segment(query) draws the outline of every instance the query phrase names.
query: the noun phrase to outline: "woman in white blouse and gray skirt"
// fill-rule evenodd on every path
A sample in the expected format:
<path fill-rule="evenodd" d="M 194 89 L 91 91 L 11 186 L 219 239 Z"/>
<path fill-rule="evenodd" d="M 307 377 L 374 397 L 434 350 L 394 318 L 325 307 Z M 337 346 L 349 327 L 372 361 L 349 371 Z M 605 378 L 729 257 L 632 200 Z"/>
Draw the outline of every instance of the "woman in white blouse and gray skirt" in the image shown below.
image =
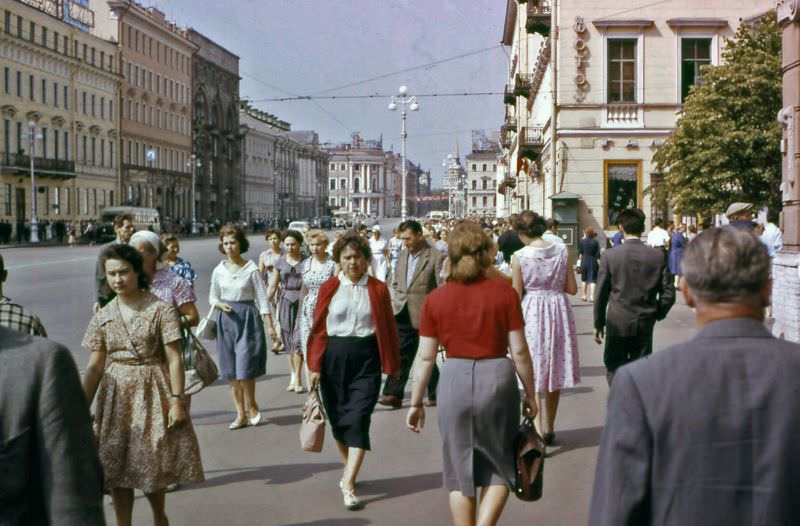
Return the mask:
<path fill-rule="evenodd" d="M 219 250 L 227 257 L 212 271 L 209 299 L 210 307 L 220 311 L 217 317 L 217 347 L 221 378 L 230 382 L 238 417 L 228 426 L 232 430 L 239 429 L 248 425 L 257 426 L 261 420 L 261 414 L 255 399 L 255 379 L 266 373 L 266 341 L 264 331 L 264 321 L 272 328 L 266 288 L 255 263 L 242 258 L 241 254 L 247 251 L 249 244 L 242 228 L 229 224 L 221 228 Z"/>
<path fill-rule="evenodd" d="M 371 447 L 369 433 L 372 413 L 378 399 L 381 383 L 381 371 L 390 375 L 399 370 L 400 361 L 397 330 L 393 315 L 389 291 L 383 282 L 366 274 L 371 255 L 369 243 L 355 232 L 350 232 L 337 241 L 333 249 L 334 259 L 340 266 L 342 272 L 324 283 L 320 288 L 308 345 L 308 364 L 312 389 L 320 386 L 323 401 L 334 437 L 345 464 L 343 476 L 339 485 L 347 509 L 358 509 L 360 504 L 354 493 L 355 482 L 366 452 Z"/>

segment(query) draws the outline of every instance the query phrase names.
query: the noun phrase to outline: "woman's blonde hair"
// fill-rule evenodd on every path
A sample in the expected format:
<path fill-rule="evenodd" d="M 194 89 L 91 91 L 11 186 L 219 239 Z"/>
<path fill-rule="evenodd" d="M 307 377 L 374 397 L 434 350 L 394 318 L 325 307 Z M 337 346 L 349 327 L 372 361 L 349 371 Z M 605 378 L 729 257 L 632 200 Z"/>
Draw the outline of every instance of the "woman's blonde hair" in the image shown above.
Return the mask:
<path fill-rule="evenodd" d="M 492 263 L 490 255 L 491 241 L 478 224 L 471 222 L 463 221 L 448 233 L 448 253 L 450 265 L 450 279 L 459 282 L 470 282 L 482 277 Z"/>
<path fill-rule="evenodd" d="M 313 241 L 327 246 L 329 242 L 327 235 L 323 231 L 314 229 L 316 230 L 310 230 L 306 235 L 306 239 L 309 243 Z"/>

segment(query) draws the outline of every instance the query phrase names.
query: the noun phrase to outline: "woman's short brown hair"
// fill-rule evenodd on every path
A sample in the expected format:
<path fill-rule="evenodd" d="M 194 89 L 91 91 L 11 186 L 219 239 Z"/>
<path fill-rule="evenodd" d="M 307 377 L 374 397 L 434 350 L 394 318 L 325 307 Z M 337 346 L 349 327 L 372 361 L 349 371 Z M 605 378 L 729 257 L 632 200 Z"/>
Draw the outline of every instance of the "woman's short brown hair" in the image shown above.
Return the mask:
<path fill-rule="evenodd" d="M 340 262 L 340 257 L 342 252 L 345 248 L 350 247 L 364 255 L 365 259 L 370 263 L 372 256 L 372 254 L 369 241 L 363 237 L 355 230 L 352 230 L 347 232 L 335 242 L 333 249 L 333 259 L 338 265 Z"/>
<path fill-rule="evenodd" d="M 222 243 L 224 237 L 233 236 L 239 244 L 240 254 L 246 253 L 249 248 L 249 242 L 243 229 L 235 224 L 227 223 L 219 230 L 219 243 L 218 248 L 221 253 L 225 254 Z"/>
<path fill-rule="evenodd" d="M 595 238 L 597 234 L 596 233 L 593 228 L 589 227 L 587 227 L 584 231 L 585 236 L 588 238 Z"/>
<path fill-rule="evenodd" d="M 529 238 L 534 238 L 541 237 L 546 230 L 546 221 L 544 217 L 530 210 L 525 210 L 519 214 L 513 226 L 516 232 L 524 235 Z"/>
<path fill-rule="evenodd" d="M 166 243 L 171 242 L 179 242 L 179 240 L 176 234 L 174 233 L 162 233 L 160 237 L 161 242 L 166 245 Z"/>
<path fill-rule="evenodd" d="M 105 266 L 107 261 L 112 260 L 124 261 L 130 264 L 137 277 L 138 288 L 141 290 L 149 290 L 150 280 L 143 267 L 144 264 L 142 256 L 139 251 L 130 245 L 118 244 L 112 244 L 103 250 L 100 255 L 101 266 L 103 270 L 103 276 L 105 276 Z M 111 290 L 105 278 L 103 281 L 103 291 L 105 295 L 109 294 Z"/>
<path fill-rule="evenodd" d="M 467 282 L 474 281 L 481 277 L 492 263 L 490 252 L 492 242 L 479 225 L 468 221 L 462 221 L 451 231 L 448 237 L 448 254 L 450 265 L 450 279 L 459 282 Z"/>
<path fill-rule="evenodd" d="M 272 235 L 276 235 L 281 242 L 283 239 L 283 235 L 281 231 L 277 229 L 275 229 L 271 228 L 266 230 L 265 235 L 265 240 L 269 241 L 269 239 Z"/>

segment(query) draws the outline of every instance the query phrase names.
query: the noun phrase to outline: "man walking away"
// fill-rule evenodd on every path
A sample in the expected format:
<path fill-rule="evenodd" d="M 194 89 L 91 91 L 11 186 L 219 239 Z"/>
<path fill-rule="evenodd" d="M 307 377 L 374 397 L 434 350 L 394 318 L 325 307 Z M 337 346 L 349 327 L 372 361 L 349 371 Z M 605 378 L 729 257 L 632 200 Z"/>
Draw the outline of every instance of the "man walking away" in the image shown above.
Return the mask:
<path fill-rule="evenodd" d="M 775 338 L 764 328 L 764 310 L 771 300 L 770 263 L 766 248 L 750 231 L 729 226 L 703 232 L 689 244 L 682 259 L 684 299 L 695 311 L 700 331 L 694 338 L 619 369 L 611 387 L 606 424 L 602 436 L 588 522 L 590 526 L 645 525 L 800 525 L 800 460 L 800 399 L 797 395 L 797 380 L 800 376 L 800 345 Z"/>
<path fill-rule="evenodd" d="M 660 249 L 665 252 L 668 250 L 670 235 L 663 227 L 664 223 L 663 219 L 659 218 L 655 220 L 654 226 L 648 234 L 646 244 L 651 247 Z"/>
<path fill-rule="evenodd" d="M 78 372 L 69 351 L 60 345 L 0 326 L 0 437 L 3 443 L 0 452 L 0 524 L 35 526 L 57 525 L 74 526 L 100 526 L 105 524 L 102 502 L 103 490 L 103 475 L 90 422 L 89 407 L 82 389 Z"/>
<path fill-rule="evenodd" d="M 545 241 L 552 244 L 559 244 L 563 245 L 564 241 L 558 234 L 558 228 L 560 224 L 557 220 L 552 218 L 546 220 L 546 229 L 541 238 Z"/>
<path fill-rule="evenodd" d="M 401 361 L 400 376 L 388 378 L 383 390 L 383 395 L 378 401 L 382 405 L 400 409 L 409 374 L 419 345 L 419 328 L 422 307 L 428 294 L 442 283 L 442 270 L 444 254 L 429 245 L 425 239 L 421 224 L 409 219 L 398 226 L 399 235 L 405 246 L 399 255 L 396 271 L 393 277 L 391 287 L 394 314 L 398 330 Z M 428 386 L 428 405 L 436 405 L 436 385 L 438 381 L 438 369 L 434 369 L 434 373 Z"/>
<path fill-rule="evenodd" d="M 3 295 L 3 285 L 7 279 L 8 273 L 4 266 L 4 260 L 0 255 L 0 325 L 8 328 L 34 336 L 47 337 L 46 331 L 38 316 L 28 311 L 22 306 L 12 302 L 11 300 Z"/>
<path fill-rule="evenodd" d="M 624 243 L 617 248 L 605 252 L 600 261 L 594 309 L 595 341 L 600 345 L 605 337 L 604 363 L 607 370 L 607 378 L 610 385 L 615 371 L 620 367 L 652 352 L 652 341 L 655 322 L 664 319 L 675 301 L 675 292 L 673 278 L 669 272 L 665 251 L 645 246 L 640 239 L 645 223 L 645 214 L 639 209 L 627 209 L 620 212 L 618 219 L 624 238 Z"/>
<path fill-rule="evenodd" d="M 503 258 L 506 263 L 510 264 L 513 253 L 525 246 L 523 242 L 520 239 L 515 229 L 519 216 L 518 214 L 511 214 L 508 219 L 508 229 L 500 235 L 497 241 L 499 250 L 502 254 Z"/>

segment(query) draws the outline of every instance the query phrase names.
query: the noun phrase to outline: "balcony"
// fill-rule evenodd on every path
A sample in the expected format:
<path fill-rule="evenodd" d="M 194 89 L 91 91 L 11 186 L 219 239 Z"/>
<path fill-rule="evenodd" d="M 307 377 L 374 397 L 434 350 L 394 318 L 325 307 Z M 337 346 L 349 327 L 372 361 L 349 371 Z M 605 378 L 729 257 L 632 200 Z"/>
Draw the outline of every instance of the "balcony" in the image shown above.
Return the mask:
<path fill-rule="evenodd" d="M 514 93 L 514 87 L 511 85 L 505 85 L 504 96 L 504 104 L 516 105 L 516 96 Z"/>
<path fill-rule="evenodd" d="M 518 140 L 519 140 L 519 156 L 533 160 L 537 160 L 541 155 L 544 145 L 544 140 L 543 127 L 524 127 L 520 129 Z"/>
<path fill-rule="evenodd" d="M 531 0 L 527 5 L 526 31 L 529 33 L 539 34 L 545 37 L 549 37 L 551 24 L 551 13 L 552 9 L 551 0 Z"/>
<path fill-rule="evenodd" d="M 75 165 L 74 161 L 34 157 L 34 170 L 36 175 L 44 177 L 49 177 L 62 178 L 66 179 L 75 177 Z M 0 152 L 0 165 L 4 171 L 11 171 L 22 174 L 29 174 L 31 158 L 27 155 Z"/>
<path fill-rule="evenodd" d="M 187 177 L 191 177 L 191 172 L 184 172 L 159 168 L 155 166 L 134 164 L 128 163 L 122 163 L 122 171 L 142 171 L 167 176 L 180 178 Z"/>
<path fill-rule="evenodd" d="M 510 176 L 506 176 L 498 185 L 497 192 L 501 194 L 506 194 L 507 191 L 515 188 L 517 183 L 515 178 Z"/>
<path fill-rule="evenodd" d="M 512 132 L 517 131 L 514 129 L 512 129 L 506 125 L 502 125 L 500 131 L 500 142 L 502 147 L 506 149 L 510 149 L 512 142 Z"/>
<path fill-rule="evenodd" d="M 515 96 L 529 97 L 533 79 L 531 74 L 522 74 L 520 73 L 515 76 L 514 88 L 513 92 Z"/>
<path fill-rule="evenodd" d="M 608 103 L 604 110 L 602 128 L 639 128 L 643 127 L 642 105 L 635 103 Z"/>
<path fill-rule="evenodd" d="M 505 125 L 506 127 L 511 129 L 516 132 L 517 124 L 517 120 L 516 116 L 508 115 L 506 115 L 505 121 Z"/>

